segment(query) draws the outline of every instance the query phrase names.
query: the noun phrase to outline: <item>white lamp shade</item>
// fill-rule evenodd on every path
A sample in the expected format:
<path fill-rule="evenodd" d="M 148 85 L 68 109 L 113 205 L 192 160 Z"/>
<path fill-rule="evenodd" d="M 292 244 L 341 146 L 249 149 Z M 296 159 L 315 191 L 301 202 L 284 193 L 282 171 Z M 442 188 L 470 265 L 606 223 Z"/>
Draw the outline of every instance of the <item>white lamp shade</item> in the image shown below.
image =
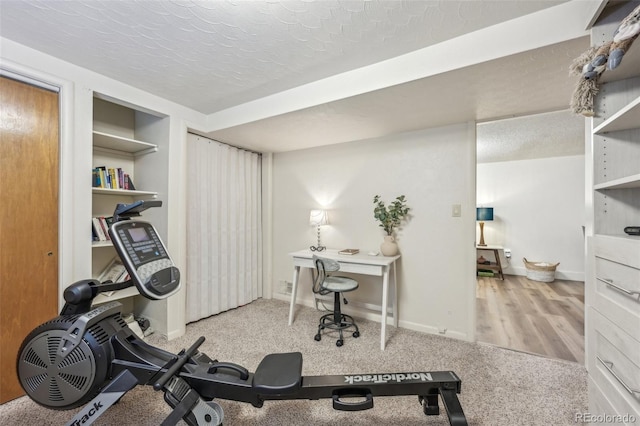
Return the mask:
<path fill-rule="evenodd" d="M 326 211 L 324 210 L 311 210 L 310 214 L 310 218 L 309 221 L 311 226 L 317 226 L 326 225 L 329 223 L 328 220 L 328 216 Z"/>

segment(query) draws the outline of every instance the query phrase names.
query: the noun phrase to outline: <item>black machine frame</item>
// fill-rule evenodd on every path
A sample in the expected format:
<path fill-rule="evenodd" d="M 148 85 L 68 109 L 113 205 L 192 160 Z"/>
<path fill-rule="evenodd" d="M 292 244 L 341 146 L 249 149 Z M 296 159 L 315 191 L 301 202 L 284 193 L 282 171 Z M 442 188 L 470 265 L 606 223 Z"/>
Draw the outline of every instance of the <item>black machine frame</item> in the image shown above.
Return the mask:
<path fill-rule="evenodd" d="M 165 400 L 173 409 L 162 425 L 174 425 L 183 420 L 190 425 L 222 425 L 224 418 L 223 409 L 214 399 L 245 402 L 259 408 L 267 401 L 303 399 L 331 399 L 335 410 L 358 411 L 373 408 L 373 397 L 416 395 L 426 415 L 439 415 L 439 397 L 452 426 L 465 426 L 467 421 L 457 395 L 461 392 L 461 379 L 452 371 L 356 374 L 352 375 L 302 376 L 302 354 L 298 352 L 268 354 L 253 373 L 238 364 L 217 361 L 198 351 L 205 338 L 201 337 L 188 348 L 174 354 L 147 344 L 134 333 L 121 318 L 121 304 L 114 301 L 92 308 L 92 301 L 101 292 L 137 286 L 143 296 L 158 300 L 164 296 L 141 286 L 173 281 L 166 289 L 166 293 L 174 294 L 179 281 L 179 273 L 173 265 L 156 273 L 144 283 L 135 272 L 126 249 L 113 228 L 118 222 L 138 215 L 147 208 L 161 205 L 160 201 L 140 202 L 118 206 L 114 214 L 116 221 L 109 230 L 117 250 L 132 278 L 124 283 L 101 283 L 96 280 L 82 280 L 71 285 L 64 292 L 65 304 L 59 316 L 33 330 L 25 339 L 19 352 L 17 367 L 19 380 L 27 395 L 40 404 L 52 409 L 69 409 L 85 405 L 67 424 L 72 426 L 91 424 L 128 391 L 138 385 L 151 385 L 157 391 L 163 391 Z M 154 229 L 148 222 L 135 221 L 141 225 Z M 47 350 L 49 356 L 41 356 Z"/>

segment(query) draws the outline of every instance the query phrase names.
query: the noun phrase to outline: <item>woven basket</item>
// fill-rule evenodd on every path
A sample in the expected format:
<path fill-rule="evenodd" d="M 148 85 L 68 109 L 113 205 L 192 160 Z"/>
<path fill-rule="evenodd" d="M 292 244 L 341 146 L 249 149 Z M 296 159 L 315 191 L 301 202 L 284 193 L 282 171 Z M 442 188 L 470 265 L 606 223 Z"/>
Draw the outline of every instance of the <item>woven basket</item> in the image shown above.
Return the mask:
<path fill-rule="evenodd" d="M 560 263 L 551 264 L 543 262 L 531 262 L 524 258 L 523 257 L 523 261 L 525 265 L 527 278 L 535 281 L 548 282 L 553 282 L 555 279 L 555 272 L 557 267 Z"/>

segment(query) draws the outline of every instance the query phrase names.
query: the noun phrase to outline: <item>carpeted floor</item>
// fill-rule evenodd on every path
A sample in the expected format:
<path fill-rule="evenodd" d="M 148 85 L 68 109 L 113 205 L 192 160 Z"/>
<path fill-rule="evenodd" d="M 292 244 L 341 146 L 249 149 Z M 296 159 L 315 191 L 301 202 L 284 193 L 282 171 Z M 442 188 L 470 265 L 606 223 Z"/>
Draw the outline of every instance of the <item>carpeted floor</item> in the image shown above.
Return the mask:
<path fill-rule="evenodd" d="M 587 412 L 587 375 L 583 365 L 503 349 L 489 345 L 472 343 L 390 327 L 386 351 L 379 350 L 380 324 L 360 319 L 361 338 L 347 338 L 343 347 L 337 348 L 333 336 L 325 336 L 320 343 L 313 340 L 321 312 L 298 305 L 294 325 L 287 326 L 289 303 L 272 300 L 258 300 L 246 306 L 188 325 L 186 336 L 168 342 L 159 336 L 149 336 L 147 342 L 174 352 L 188 346 L 201 335 L 207 338 L 200 350 L 216 360 L 238 363 L 253 372 L 266 353 L 300 351 L 304 356 L 303 375 L 453 370 L 462 380 L 462 391 L 459 398 L 470 425 L 502 426 L 527 425 L 575 425 L 575 414 Z M 443 408 L 439 416 L 424 416 L 416 396 L 375 398 L 373 409 L 359 412 L 333 411 L 330 400 L 304 401 L 267 401 L 261 410 L 239 402 L 217 400 L 225 410 L 225 425 L 321 425 L 448 425 Z M 130 392 L 94 424 L 99 425 L 159 425 L 170 411 L 161 394 L 148 387 L 138 387 Z M 25 396 L 0 406 L 0 425 L 63 425 L 74 415 L 75 411 L 52 411 L 39 406 Z"/>

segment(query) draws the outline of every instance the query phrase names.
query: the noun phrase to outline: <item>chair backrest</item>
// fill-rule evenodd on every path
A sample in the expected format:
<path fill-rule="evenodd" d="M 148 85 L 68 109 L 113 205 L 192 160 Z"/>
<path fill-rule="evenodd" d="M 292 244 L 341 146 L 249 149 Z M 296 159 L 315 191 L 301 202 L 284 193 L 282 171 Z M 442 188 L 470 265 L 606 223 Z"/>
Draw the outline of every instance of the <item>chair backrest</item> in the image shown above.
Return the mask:
<path fill-rule="evenodd" d="M 326 278 L 330 272 L 335 272 L 339 270 L 340 266 L 338 262 L 334 260 L 326 258 L 322 258 L 315 255 L 313 255 L 313 260 L 315 267 L 316 271 L 316 275 L 315 279 L 313 283 L 313 292 L 319 294 L 327 294 L 331 292 L 331 291 L 325 289 L 323 285 Z"/>

